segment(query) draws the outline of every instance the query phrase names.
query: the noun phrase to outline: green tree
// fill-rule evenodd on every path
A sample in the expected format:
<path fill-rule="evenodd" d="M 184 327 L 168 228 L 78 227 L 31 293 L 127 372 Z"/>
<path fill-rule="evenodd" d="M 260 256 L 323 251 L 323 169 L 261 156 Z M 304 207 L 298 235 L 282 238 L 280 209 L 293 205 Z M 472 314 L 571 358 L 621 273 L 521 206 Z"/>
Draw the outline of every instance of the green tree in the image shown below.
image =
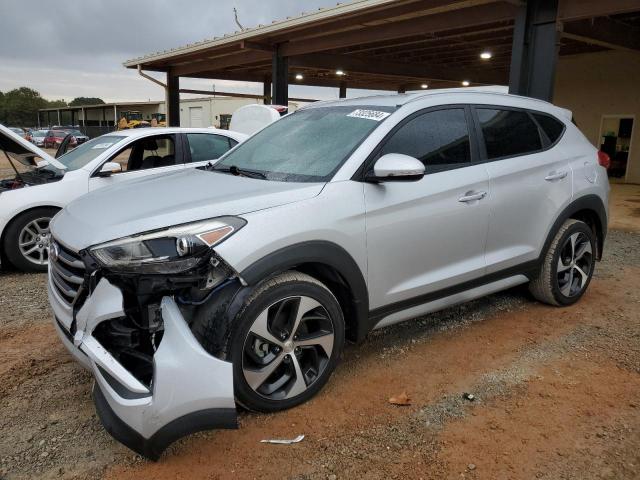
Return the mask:
<path fill-rule="evenodd" d="M 62 108 L 67 106 L 67 102 L 62 99 L 58 99 L 60 100 L 53 100 L 47 101 L 47 107 L 45 108 Z"/>
<path fill-rule="evenodd" d="M 37 113 L 38 109 L 45 108 L 48 102 L 40 96 L 39 92 L 26 87 L 21 87 L 4 93 L 0 99 L 0 122 L 6 125 L 26 127 L 37 125 Z"/>
<path fill-rule="evenodd" d="M 100 104 L 105 104 L 105 103 L 102 99 L 95 97 L 77 97 L 72 100 L 69 104 L 69 106 L 95 105 Z"/>

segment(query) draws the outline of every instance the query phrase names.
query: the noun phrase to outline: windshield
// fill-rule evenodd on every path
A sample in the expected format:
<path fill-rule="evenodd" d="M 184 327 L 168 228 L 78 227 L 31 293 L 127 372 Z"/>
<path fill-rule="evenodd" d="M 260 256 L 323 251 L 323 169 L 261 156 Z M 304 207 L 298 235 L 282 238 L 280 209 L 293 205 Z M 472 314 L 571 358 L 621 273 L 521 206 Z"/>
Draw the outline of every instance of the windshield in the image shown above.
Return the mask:
<path fill-rule="evenodd" d="M 46 135 L 46 131 L 42 130 L 37 130 L 32 133 L 32 136 L 37 137 L 45 137 Z"/>
<path fill-rule="evenodd" d="M 321 107 L 298 111 L 275 122 L 232 150 L 215 165 L 214 170 L 226 170 L 230 168 L 258 172 L 267 180 L 297 182 L 322 182 L 330 179 L 353 151 L 390 113 L 394 109 L 389 107 L 369 107 L 339 106 L 337 107 Z"/>
<path fill-rule="evenodd" d="M 69 134 L 76 136 L 82 136 L 84 135 L 81 131 L 77 130 L 67 130 L 66 132 Z"/>
<path fill-rule="evenodd" d="M 84 143 L 56 159 L 66 166 L 68 170 L 76 170 L 85 166 L 113 145 L 122 141 L 128 137 L 113 135 L 106 135 L 96 138 Z"/>

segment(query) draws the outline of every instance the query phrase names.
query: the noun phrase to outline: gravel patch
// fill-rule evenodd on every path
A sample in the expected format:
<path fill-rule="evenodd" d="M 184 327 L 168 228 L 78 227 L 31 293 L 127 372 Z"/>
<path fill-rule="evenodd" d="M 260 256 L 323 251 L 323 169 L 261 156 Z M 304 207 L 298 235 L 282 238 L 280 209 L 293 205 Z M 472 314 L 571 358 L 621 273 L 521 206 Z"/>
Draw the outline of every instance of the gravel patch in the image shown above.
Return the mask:
<path fill-rule="evenodd" d="M 49 307 L 46 286 L 46 274 L 27 274 L 0 270 L 0 282 L 2 293 L 0 297 L 0 338 L 6 332 L 5 327 L 18 328 L 23 327 L 35 321 L 49 321 Z"/>
<path fill-rule="evenodd" d="M 617 274 L 620 268 L 629 267 L 640 267 L 640 234 L 618 230 L 610 230 L 605 241 L 603 256 L 603 260 L 597 264 L 595 276 L 609 276 Z"/>

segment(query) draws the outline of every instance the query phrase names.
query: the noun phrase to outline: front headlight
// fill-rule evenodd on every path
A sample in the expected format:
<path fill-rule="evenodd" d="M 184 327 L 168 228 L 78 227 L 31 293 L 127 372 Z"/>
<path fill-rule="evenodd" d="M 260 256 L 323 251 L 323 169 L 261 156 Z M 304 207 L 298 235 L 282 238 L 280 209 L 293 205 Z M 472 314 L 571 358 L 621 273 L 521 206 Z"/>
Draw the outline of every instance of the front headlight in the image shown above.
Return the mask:
<path fill-rule="evenodd" d="M 159 274 L 174 274 L 186 271 L 198 265 L 210 252 L 211 247 L 220 243 L 246 224 L 246 220 L 236 217 L 221 217 L 208 220 L 185 224 L 123 238 L 95 246 L 90 249 L 90 253 L 97 262 L 104 267 L 115 271 L 136 273 Z"/>

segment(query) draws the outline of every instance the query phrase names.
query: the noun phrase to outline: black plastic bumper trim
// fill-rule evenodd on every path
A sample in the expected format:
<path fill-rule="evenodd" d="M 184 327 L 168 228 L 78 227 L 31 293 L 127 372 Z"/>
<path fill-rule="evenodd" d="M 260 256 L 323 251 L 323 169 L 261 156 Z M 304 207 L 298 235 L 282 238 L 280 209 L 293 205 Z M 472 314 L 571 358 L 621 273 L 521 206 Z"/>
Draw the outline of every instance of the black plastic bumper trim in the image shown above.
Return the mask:
<path fill-rule="evenodd" d="M 135 452 L 151 460 L 156 461 L 170 444 L 182 437 L 200 431 L 219 428 L 230 429 L 238 428 L 236 410 L 232 408 L 209 409 L 193 412 L 170 422 L 159 430 L 150 438 L 146 439 L 119 418 L 111 408 L 98 384 L 94 382 L 93 397 L 97 413 L 105 429 L 117 440 Z"/>
<path fill-rule="evenodd" d="M 56 315 L 55 320 L 57 325 L 60 330 L 67 340 L 73 345 L 74 343 L 74 338 L 73 336 L 66 328 L 58 318 Z M 79 348 L 75 349 L 83 355 L 83 356 L 88 357 L 86 353 L 82 350 L 82 349 Z"/>
<path fill-rule="evenodd" d="M 55 320 L 57 324 L 57 325 L 63 334 L 67 339 L 69 341 L 73 344 L 73 337 L 70 332 L 69 332 L 58 318 L 56 315 Z"/>
<path fill-rule="evenodd" d="M 99 365 L 96 365 L 100 373 L 112 389 L 121 397 L 125 399 L 138 399 L 152 396 L 150 392 L 140 393 L 131 391 L 128 389 Z"/>

